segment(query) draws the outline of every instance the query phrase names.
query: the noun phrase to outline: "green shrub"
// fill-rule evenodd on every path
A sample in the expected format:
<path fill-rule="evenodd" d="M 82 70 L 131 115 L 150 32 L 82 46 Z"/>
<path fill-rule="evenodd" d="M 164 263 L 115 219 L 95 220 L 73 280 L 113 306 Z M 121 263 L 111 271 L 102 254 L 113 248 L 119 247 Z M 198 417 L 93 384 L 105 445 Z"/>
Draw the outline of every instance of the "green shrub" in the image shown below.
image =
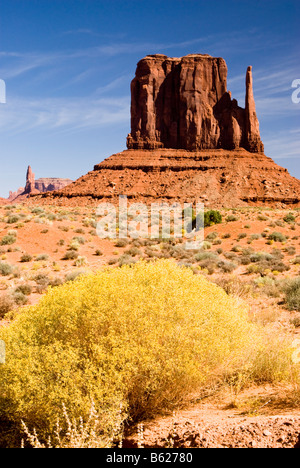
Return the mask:
<path fill-rule="evenodd" d="M 76 281 L 48 291 L 38 304 L 24 309 L 9 326 L 0 328 L 0 339 L 5 340 L 7 360 L 0 373 L 0 417 L 2 421 L 18 423 L 22 418 L 29 428 L 35 427 L 40 435 L 56 432 L 57 418 L 64 403 L 71 421 L 82 416 L 85 421 L 88 417 L 92 400 L 99 415 L 103 436 L 112 433 L 120 417 L 136 419 L 140 417 L 148 417 L 163 409 L 172 409 L 205 387 L 212 381 L 230 380 L 235 374 L 257 382 L 269 382 L 290 378 L 292 349 L 273 341 L 265 346 L 266 333 L 248 321 L 246 310 L 220 288 L 210 283 L 202 275 L 194 275 L 190 269 L 180 268 L 170 261 L 159 261 L 154 263 L 140 262 L 133 266 L 104 270 L 95 275 L 82 276 Z"/>
<path fill-rule="evenodd" d="M 285 292 L 285 300 L 289 310 L 295 310 L 300 312 L 300 278 L 291 281 L 288 285 Z"/>
<path fill-rule="evenodd" d="M 208 227 L 217 224 L 221 224 L 222 222 L 222 216 L 219 211 L 214 210 L 210 210 L 204 213 L 204 227 Z"/>

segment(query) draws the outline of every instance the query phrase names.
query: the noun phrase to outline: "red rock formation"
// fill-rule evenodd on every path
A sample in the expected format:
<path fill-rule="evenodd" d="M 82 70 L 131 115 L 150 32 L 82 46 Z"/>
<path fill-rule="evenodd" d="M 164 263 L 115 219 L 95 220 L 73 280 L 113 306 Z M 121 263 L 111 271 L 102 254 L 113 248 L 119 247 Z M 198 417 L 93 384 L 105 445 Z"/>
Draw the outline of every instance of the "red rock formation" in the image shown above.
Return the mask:
<path fill-rule="evenodd" d="M 127 195 L 129 199 L 149 204 L 158 201 L 189 203 L 197 201 L 203 201 L 207 207 L 238 207 L 250 205 L 261 205 L 283 207 L 287 205 L 291 207 L 300 206 L 300 181 L 290 176 L 287 170 L 279 166 L 262 153 L 254 154 L 242 149 L 232 150 L 204 150 L 192 152 L 184 150 L 164 149 L 155 150 L 128 150 L 110 157 L 101 163 L 95 166 L 94 171 L 90 172 L 59 192 L 51 192 L 34 197 L 38 203 L 79 206 L 94 205 L 107 201 L 118 204 L 120 195 Z"/>
<path fill-rule="evenodd" d="M 26 178 L 26 182 L 25 189 L 23 195 L 27 195 L 32 193 L 36 193 L 35 186 L 35 175 L 32 171 L 31 166 L 28 166 Z"/>
<path fill-rule="evenodd" d="M 62 189 L 73 182 L 71 179 L 47 178 L 42 178 L 35 180 L 35 176 L 30 166 L 28 166 L 26 178 L 26 183 L 25 188 L 21 187 L 15 192 L 10 191 L 8 200 L 11 201 L 19 200 L 20 201 L 29 196 L 35 194 L 48 192 Z"/>
<path fill-rule="evenodd" d="M 227 67 L 223 58 L 216 58 L 206 55 L 197 54 L 179 58 L 169 58 L 164 55 L 155 55 L 147 56 L 138 63 L 135 77 L 131 85 L 132 100 L 131 105 L 131 132 L 128 136 L 127 145 L 129 149 L 147 149 L 168 148 L 193 150 L 206 149 L 234 149 L 242 147 L 252 152 L 263 152 L 263 145 L 260 139 L 258 123 L 253 95 L 251 66 L 247 72 L 246 97 L 246 109 L 239 108 L 236 100 L 232 100 L 230 92 L 227 92 Z"/>
<path fill-rule="evenodd" d="M 24 187 L 20 187 L 17 191 L 13 192 L 14 191 L 10 191 L 9 194 L 8 201 L 12 201 L 14 200 L 19 196 L 24 193 Z"/>
<path fill-rule="evenodd" d="M 62 189 L 73 182 L 71 179 L 48 178 L 40 178 L 35 181 L 35 189 L 43 193 L 47 192 L 56 191 Z"/>
<path fill-rule="evenodd" d="M 132 94 L 131 118 L 132 131 L 127 140 L 129 150 L 114 155 L 95 166 L 94 170 L 62 190 L 35 196 L 37 203 L 64 205 L 96 205 L 105 200 L 118 204 L 120 195 L 127 195 L 129 199 L 150 204 L 157 201 L 188 203 L 200 201 L 211 207 L 236 207 L 250 205 L 285 206 L 300 207 L 300 181 L 290 176 L 287 170 L 279 166 L 263 154 L 263 145 L 260 138 L 253 94 L 251 66 L 247 71 L 246 86 L 246 109 L 241 109 L 227 90 L 227 68 L 224 60 L 206 55 L 191 55 L 178 60 L 159 55 L 145 57 L 138 65 L 135 78 L 131 84 Z"/>
<path fill-rule="evenodd" d="M 246 113 L 245 126 L 245 146 L 249 151 L 254 152 L 258 151 L 262 152 L 265 150 L 260 138 L 259 125 L 256 113 L 256 109 L 254 97 L 253 92 L 253 87 L 252 68 L 251 66 L 247 68 L 246 83 L 246 94 L 245 109 Z"/>

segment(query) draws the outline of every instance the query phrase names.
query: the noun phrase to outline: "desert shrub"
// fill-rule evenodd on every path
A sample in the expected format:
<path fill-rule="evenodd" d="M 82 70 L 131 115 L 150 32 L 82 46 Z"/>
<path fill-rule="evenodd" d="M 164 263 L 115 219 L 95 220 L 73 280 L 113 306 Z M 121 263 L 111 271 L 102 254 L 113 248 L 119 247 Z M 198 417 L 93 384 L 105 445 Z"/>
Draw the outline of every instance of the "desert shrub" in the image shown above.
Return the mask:
<path fill-rule="evenodd" d="M 8 276 L 12 274 L 14 270 L 13 266 L 5 262 L 1 262 L 0 260 L 0 275 L 4 276 Z"/>
<path fill-rule="evenodd" d="M 1 319 L 15 307 L 15 303 L 14 303 L 13 299 L 10 294 L 6 294 L 2 296 L 0 296 L 0 319 Z"/>
<path fill-rule="evenodd" d="M 11 294 L 11 295 L 14 302 L 17 306 L 22 306 L 27 304 L 28 302 L 28 298 L 23 292 L 14 290 Z"/>
<path fill-rule="evenodd" d="M 126 265 L 131 265 L 136 263 L 138 261 L 132 256 L 127 254 L 123 254 L 119 259 L 119 265 L 120 267 Z"/>
<path fill-rule="evenodd" d="M 231 252 L 242 252 L 242 247 L 239 245 L 234 245 L 231 250 L 233 251 Z"/>
<path fill-rule="evenodd" d="M 232 262 L 224 261 L 220 261 L 218 265 L 221 270 L 225 273 L 231 273 L 236 269 L 238 265 L 236 263 Z"/>
<path fill-rule="evenodd" d="M 7 235 L 3 237 L 1 241 L 1 245 L 11 245 L 15 243 L 16 241 L 16 237 L 13 235 Z"/>
<path fill-rule="evenodd" d="M 77 251 L 73 250 L 68 250 L 65 254 L 63 258 L 63 260 L 75 260 L 77 259 L 79 255 Z"/>
<path fill-rule="evenodd" d="M 274 232 L 269 235 L 268 238 L 268 239 L 272 241 L 272 240 L 276 242 L 285 242 L 287 239 L 285 235 L 279 232 L 274 231 Z"/>
<path fill-rule="evenodd" d="M 217 239 L 213 241 L 213 245 L 221 245 L 222 244 L 222 240 L 221 239 Z"/>
<path fill-rule="evenodd" d="M 26 253 L 22 255 L 20 261 L 23 263 L 27 263 L 32 261 L 33 259 L 33 258 L 30 254 Z"/>
<path fill-rule="evenodd" d="M 118 239 L 115 244 L 116 247 L 121 248 L 126 247 L 128 245 L 129 241 L 126 239 Z"/>
<path fill-rule="evenodd" d="M 296 248 L 293 246 L 289 246 L 284 249 L 284 250 L 287 254 L 287 255 L 291 256 L 296 254 Z"/>
<path fill-rule="evenodd" d="M 217 232 L 214 232 L 210 233 L 207 235 L 205 240 L 209 241 L 213 241 L 217 239 L 218 238 L 218 234 Z"/>
<path fill-rule="evenodd" d="M 39 215 L 44 213 L 44 210 L 43 209 L 39 207 L 34 207 L 36 208 L 31 209 L 31 213 L 34 214 L 35 214 Z"/>
<path fill-rule="evenodd" d="M 12 215 L 8 217 L 7 222 L 9 224 L 13 224 L 17 223 L 20 219 L 21 218 L 17 215 Z"/>
<path fill-rule="evenodd" d="M 18 293 L 20 292 L 21 293 L 25 295 L 25 296 L 29 296 L 32 292 L 32 287 L 28 284 L 21 284 L 15 288 L 15 292 Z"/>
<path fill-rule="evenodd" d="M 76 267 L 84 266 L 88 265 L 88 261 L 86 257 L 84 256 L 78 256 L 78 257 L 75 261 L 75 263 L 74 263 Z"/>
<path fill-rule="evenodd" d="M 125 253 L 133 257 L 140 256 L 143 254 L 141 250 L 137 247 L 132 247 L 125 252 Z"/>
<path fill-rule="evenodd" d="M 268 217 L 262 214 L 259 214 L 257 218 L 259 221 L 268 221 L 269 219 Z"/>
<path fill-rule="evenodd" d="M 103 252 L 99 249 L 98 248 L 95 252 L 95 255 L 98 256 L 103 256 Z"/>
<path fill-rule="evenodd" d="M 271 297 L 276 298 L 280 297 L 281 290 L 279 284 L 275 279 L 268 276 L 264 276 L 266 277 L 260 277 L 255 280 L 254 283 L 260 290 L 261 293 L 266 295 L 267 296 Z"/>
<path fill-rule="evenodd" d="M 203 250 L 207 250 L 211 249 L 212 245 L 210 242 L 206 241 L 205 240 L 202 244 L 202 248 Z"/>
<path fill-rule="evenodd" d="M 72 245 L 74 243 L 78 243 L 80 245 L 84 245 L 85 243 L 85 239 L 81 236 L 75 236 L 77 237 L 73 237 L 72 241 Z"/>
<path fill-rule="evenodd" d="M 73 282 L 79 278 L 84 275 L 87 275 L 87 271 L 85 270 L 77 270 L 69 273 L 65 276 L 65 281 L 66 283 L 71 282 Z"/>
<path fill-rule="evenodd" d="M 234 222 L 239 220 L 239 218 L 237 216 L 233 215 L 229 215 L 224 219 L 228 222 Z"/>
<path fill-rule="evenodd" d="M 243 298 L 247 296 L 251 290 L 251 289 L 250 285 L 241 280 L 238 276 L 219 276 L 218 278 L 213 281 L 223 289 L 224 289 L 227 294 L 230 295 L 235 296 L 239 298 Z"/>
<path fill-rule="evenodd" d="M 285 289 L 285 301 L 287 305 L 288 309 L 293 310 L 299 311 L 300 313 L 300 278 L 295 279 L 290 281 Z"/>
<path fill-rule="evenodd" d="M 113 258 L 113 257 L 108 260 L 108 265 L 113 266 L 111 265 L 116 265 L 118 263 L 118 259 L 117 258 Z"/>
<path fill-rule="evenodd" d="M 294 217 L 293 213 L 289 213 L 283 218 L 284 222 L 289 223 L 294 223 L 296 220 L 295 215 Z"/>
<path fill-rule="evenodd" d="M 55 279 L 51 279 L 49 282 L 49 286 L 54 287 L 60 286 L 62 283 L 63 285 L 63 283 L 62 279 L 58 278 L 53 278 Z"/>
<path fill-rule="evenodd" d="M 7 234 L 7 235 L 17 237 L 17 231 L 13 229 L 12 229 L 8 231 Z"/>
<path fill-rule="evenodd" d="M 49 258 L 50 257 L 46 254 L 41 254 L 36 257 L 36 261 L 47 261 Z"/>
<path fill-rule="evenodd" d="M 253 234 L 250 236 L 250 240 L 253 240 L 251 241 L 256 240 L 257 240 L 261 238 L 261 235 L 259 234 Z"/>
<path fill-rule="evenodd" d="M 95 275 L 82 276 L 75 283 L 70 282 L 58 288 L 50 289 L 38 304 L 24 309 L 8 327 L 0 328 L 0 338 L 6 342 L 7 360 L 0 373 L 0 417 L 8 422 L 22 419 L 30 427 L 36 427 L 39 434 L 55 433 L 57 418 L 64 403 L 72 421 L 82 415 L 87 420 L 92 400 L 99 415 L 103 436 L 110 434 L 120 417 L 136 419 L 150 416 L 162 409 L 172 409 L 215 379 L 227 379 L 236 374 L 244 374 L 253 380 L 263 382 L 289 378 L 291 370 L 291 351 L 287 346 L 272 342 L 266 349 L 264 342 L 266 334 L 248 321 L 246 311 L 220 288 L 210 283 L 202 275 L 194 275 L 190 269 L 180 268 L 170 261 L 161 261 L 153 263 L 138 262 L 135 266 L 104 270 Z"/>

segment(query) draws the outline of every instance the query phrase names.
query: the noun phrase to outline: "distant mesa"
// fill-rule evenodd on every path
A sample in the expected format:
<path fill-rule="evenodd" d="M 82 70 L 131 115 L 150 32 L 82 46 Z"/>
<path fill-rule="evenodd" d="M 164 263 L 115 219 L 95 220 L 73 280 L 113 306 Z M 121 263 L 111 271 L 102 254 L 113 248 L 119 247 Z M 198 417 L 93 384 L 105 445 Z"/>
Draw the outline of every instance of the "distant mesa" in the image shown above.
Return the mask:
<path fill-rule="evenodd" d="M 25 188 L 23 187 L 20 188 L 15 192 L 10 191 L 8 201 L 20 201 L 29 197 L 34 194 L 38 194 L 62 189 L 73 182 L 71 179 L 49 178 L 42 178 L 35 180 L 35 176 L 30 166 L 28 166 L 26 177 L 26 183 Z"/>
<path fill-rule="evenodd" d="M 250 205 L 286 207 L 300 206 L 300 181 L 289 174 L 287 170 L 279 166 L 264 154 L 264 147 L 261 140 L 253 90 L 252 67 L 248 67 L 246 74 L 245 108 L 240 107 L 227 88 L 227 66 L 224 59 L 201 54 L 195 54 L 180 58 L 170 58 L 164 55 L 150 55 L 139 61 L 131 87 L 131 132 L 127 138 L 127 150 L 111 156 L 95 166 L 93 170 L 64 189 L 32 196 L 40 203 L 63 205 L 96 205 L 103 201 L 117 204 L 120 195 L 126 195 L 131 200 L 149 204 L 153 202 L 166 202 L 194 203 L 201 200 L 207 207 L 236 207 Z"/>

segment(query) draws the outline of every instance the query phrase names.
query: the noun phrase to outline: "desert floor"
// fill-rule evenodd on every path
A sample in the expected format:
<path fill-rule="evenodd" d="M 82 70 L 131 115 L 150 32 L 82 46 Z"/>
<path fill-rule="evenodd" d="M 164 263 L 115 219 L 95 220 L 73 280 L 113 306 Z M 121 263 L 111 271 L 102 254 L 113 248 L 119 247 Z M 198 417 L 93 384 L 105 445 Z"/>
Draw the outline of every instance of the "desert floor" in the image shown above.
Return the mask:
<path fill-rule="evenodd" d="M 16 314 L 24 306 L 37 303 L 50 286 L 55 287 L 78 276 L 104 267 L 113 268 L 143 259 L 153 261 L 157 258 L 170 258 L 180 264 L 191 268 L 195 274 L 203 274 L 240 300 L 248 303 L 250 319 L 265 326 L 273 327 L 275 333 L 287 332 L 297 339 L 300 333 L 300 310 L 287 304 L 285 291 L 290 281 L 300 276 L 300 210 L 256 208 L 244 208 L 236 210 L 221 209 L 222 223 L 205 228 L 205 248 L 199 252 L 185 250 L 181 239 L 135 239 L 119 240 L 100 239 L 96 232 L 97 217 L 94 208 L 77 208 L 48 206 L 38 207 L 27 203 L 19 205 L 0 206 L 0 326 L 9 326 L 10 316 L 7 312 L 14 310 Z M 206 394 L 191 399 L 184 408 L 177 410 L 175 414 L 159 415 L 155 420 L 143 422 L 144 446 L 177 447 L 294 447 L 300 434 L 300 404 L 290 397 L 290 388 L 265 386 L 232 391 L 229 385 L 227 389 L 209 388 Z M 130 428 L 123 446 L 138 446 L 137 428 Z"/>

